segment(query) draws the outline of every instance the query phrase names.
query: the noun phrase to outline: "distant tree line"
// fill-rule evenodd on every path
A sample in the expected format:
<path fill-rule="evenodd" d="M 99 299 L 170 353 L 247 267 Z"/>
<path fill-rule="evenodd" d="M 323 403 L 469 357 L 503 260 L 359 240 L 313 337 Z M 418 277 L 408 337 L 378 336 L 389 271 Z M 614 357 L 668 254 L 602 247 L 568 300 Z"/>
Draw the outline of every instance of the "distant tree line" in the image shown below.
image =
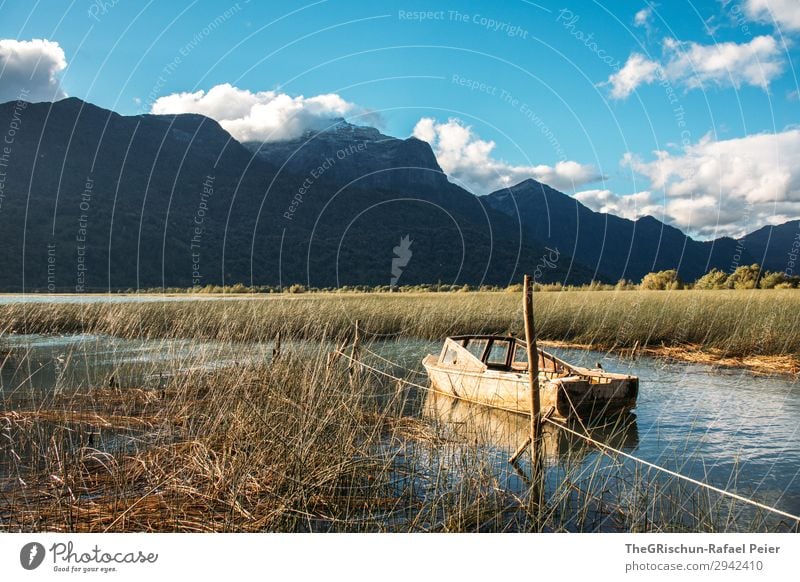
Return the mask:
<path fill-rule="evenodd" d="M 788 276 L 782 271 L 763 271 L 760 265 L 756 264 L 738 266 L 731 274 L 716 268 L 712 269 L 693 283 L 686 283 L 681 281 L 676 270 L 668 270 L 650 273 L 644 276 L 638 288 L 648 290 L 693 289 L 711 290 L 732 289 L 788 289 L 800 287 L 800 276 Z"/>

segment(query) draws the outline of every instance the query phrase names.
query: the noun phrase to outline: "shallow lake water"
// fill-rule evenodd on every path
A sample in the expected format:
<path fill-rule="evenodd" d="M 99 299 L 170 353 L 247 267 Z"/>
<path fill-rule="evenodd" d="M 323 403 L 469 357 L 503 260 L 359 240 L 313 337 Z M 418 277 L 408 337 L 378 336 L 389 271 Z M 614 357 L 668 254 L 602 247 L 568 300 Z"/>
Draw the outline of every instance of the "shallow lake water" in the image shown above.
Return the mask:
<path fill-rule="evenodd" d="M 555 348 L 549 351 L 570 362 L 591 367 L 600 361 L 606 370 L 634 374 L 640 377 L 639 401 L 633 415 L 623 420 L 622 425 L 595 429 L 594 438 L 643 459 L 797 515 L 800 511 L 800 386 L 793 378 L 759 376 L 743 370 L 727 369 L 641 357 L 631 360 L 597 352 Z M 111 381 L 123 388 L 156 388 L 165 376 L 197 367 L 223 367 L 245 362 L 267 361 L 271 356 L 271 344 L 235 344 L 182 340 L 132 340 L 90 335 L 61 336 L 9 335 L 0 338 L 0 397 L 8 408 L 51 392 L 107 386 Z M 524 473 L 507 464 L 508 457 L 527 436 L 528 417 L 496 411 L 439 396 L 419 397 L 408 413 L 422 416 L 446 432 L 451 439 L 482 448 L 492 463 L 501 486 L 511 493 L 525 492 L 527 485 Z M 550 427 L 545 435 L 545 454 L 550 481 L 557 481 L 569 465 L 574 470 L 576 463 L 592 473 L 618 461 L 633 468 L 633 461 L 605 459 L 597 449 Z M 427 353 L 437 353 L 441 345 L 435 342 L 404 340 L 376 342 L 369 349 L 387 360 L 366 353 L 364 361 L 389 372 L 427 386 L 421 360 Z M 737 503 L 736 509 L 746 520 L 754 510 Z M 303 349 L 308 344 L 284 343 L 284 350 Z M 427 452 L 408 450 L 418 464 Z M 599 522 L 596 529 L 613 530 L 611 526 Z"/>
<path fill-rule="evenodd" d="M 800 514 L 800 384 L 795 377 L 759 375 L 743 370 L 641 357 L 631 360 L 611 354 L 576 349 L 548 348 L 556 356 L 575 364 L 593 368 L 599 361 L 605 370 L 635 375 L 640 378 L 639 396 L 632 421 L 623 420 L 624 426 L 600 427 L 599 431 L 590 430 L 594 438 L 650 462 L 727 490 L 734 491 L 795 515 Z M 461 433 L 465 440 L 483 439 L 497 446 L 497 468 L 510 490 L 519 491 L 526 487 L 524 479 L 507 464 L 509 451 L 513 451 L 528 437 L 529 417 L 484 408 L 444 397 L 430 407 L 438 419 L 449 420 L 455 434 Z M 545 434 L 545 453 L 547 462 L 555 469 L 578 458 L 586 467 L 595 468 L 603 464 L 602 454 L 582 441 L 551 428 Z M 378 351 L 389 360 L 403 364 L 394 372 L 420 371 L 419 361 L 426 353 L 438 353 L 440 345 L 426 342 L 408 342 L 398 345 L 388 344 Z M 735 510 L 745 519 L 752 517 L 753 509 L 738 503 Z M 557 480 L 562 473 L 556 470 L 551 477 Z M 622 463 L 633 466 L 633 461 L 622 459 Z M 425 384 L 424 374 L 416 378 Z"/>
<path fill-rule="evenodd" d="M 0 294 L 0 305 L 9 304 L 40 304 L 45 303 L 68 304 L 117 303 L 135 302 L 140 303 L 158 303 L 180 301 L 196 301 L 243 300 L 253 298 L 251 294 L 210 294 L 206 295 L 200 294 L 134 294 L 116 293 L 84 295 L 76 294 L 47 294 L 35 293 L 27 294 Z"/>

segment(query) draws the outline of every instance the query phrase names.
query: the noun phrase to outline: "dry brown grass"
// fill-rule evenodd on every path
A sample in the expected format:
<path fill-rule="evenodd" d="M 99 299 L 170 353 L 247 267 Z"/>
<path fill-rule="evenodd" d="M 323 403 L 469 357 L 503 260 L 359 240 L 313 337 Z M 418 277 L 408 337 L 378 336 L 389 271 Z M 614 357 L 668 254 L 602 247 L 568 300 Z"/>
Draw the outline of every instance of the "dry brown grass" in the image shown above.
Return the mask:
<path fill-rule="evenodd" d="M 328 366 L 328 346 L 349 333 L 356 318 L 373 337 L 383 334 L 434 339 L 459 332 L 520 332 L 519 295 L 503 293 L 324 295 L 242 299 L 233 301 L 64 305 L 3 305 L 0 318 L 7 331 L 34 333 L 102 333 L 131 338 L 177 337 L 238 342 L 271 340 L 274 336 L 326 340 L 310 351 L 286 352 L 279 360 L 217 370 L 167 374 L 166 385 L 153 389 L 99 389 L 26 401 L 0 402 L 0 531 L 593 531 L 597 528 L 628 531 L 755 531 L 781 529 L 764 516 L 738 517 L 731 503 L 674 485 L 666 486 L 654 475 L 631 473 L 630 468 L 599 456 L 586 467 L 587 450 L 574 443 L 557 469 L 549 471 L 545 506 L 534 505 L 527 493 L 509 489 L 497 466 L 496 450 L 471 439 L 455 439 L 437 423 L 419 417 L 419 393 L 365 374 L 353 379 L 341 362 Z M 590 292 L 550 293 L 537 295 L 537 320 L 541 337 L 611 349 L 675 350 L 673 355 L 692 353 L 715 360 L 775 357 L 796 361 L 800 339 L 794 331 L 800 316 L 800 293 L 791 290 L 746 292 Z"/>
<path fill-rule="evenodd" d="M 548 478 L 545 506 L 535 505 L 525 491 L 510 490 L 497 463 L 496 450 L 473 438 L 457 438 L 437 421 L 407 413 L 409 401 L 422 396 L 369 376 L 351 377 L 342 361 L 329 365 L 325 348 L 316 353 L 298 358 L 287 352 L 274 362 L 172 376 L 167 385 L 153 390 L 107 389 L 55 396 L 5 409 L 0 416 L 0 492 L 0 529 L 7 531 L 131 532 L 318 531 L 593 531 L 599 529 L 662 531 L 772 530 L 777 526 L 766 520 L 729 522 L 730 506 L 720 499 L 709 500 L 696 492 L 664 488 L 654 476 L 637 475 L 599 455 L 586 466 L 588 449 L 572 442 Z"/>
<path fill-rule="evenodd" d="M 397 408 L 390 393 L 380 406 L 371 383 L 356 385 L 344 366 L 327 364 L 326 353 L 303 361 L 287 356 L 270 365 L 243 366 L 216 372 L 197 372 L 176 376 L 162 390 L 104 390 L 54 397 L 41 403 L 0 413 L 3 456 L 11 461 L 1 468 L 5 476 L 0 503 L 0 528 L 7 530 L 84 531 L 290 531 L 328 529 L 381 529 L 380 523 L 363 518 L 378 509 L 391 510 L 400 503 L 391 488 L 393 449 L 409 439 L 434 443 L 438 437 L 418 418 L 388 415 Z M 99 433 L 109 433 L 129 443 L 113 452 L 98 451 Z"/>

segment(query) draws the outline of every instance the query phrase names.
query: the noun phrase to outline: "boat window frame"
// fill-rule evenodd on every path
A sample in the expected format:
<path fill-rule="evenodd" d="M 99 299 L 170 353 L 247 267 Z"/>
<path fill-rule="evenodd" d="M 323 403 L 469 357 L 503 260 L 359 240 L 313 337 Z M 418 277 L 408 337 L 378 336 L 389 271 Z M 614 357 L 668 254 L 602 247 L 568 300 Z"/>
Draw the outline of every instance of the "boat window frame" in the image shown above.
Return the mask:
<path fill-rule="evenodd" d="M 490 338 L 484 351 L 481 361 L 485 365 L 490 369 L 501 370 L 511 370 L 511 364 L 516 342 L 514 337 L 502 337 L 500 338 Z M 504 362 L 501 364 L 488 362 L 488 357 L 495 342 L 501 342 L 507 344 L 506 352 Z"/>
<path fill-rule="evenodd" d="M 515 341 L 514 346 L 513 353 L 509 363 L 509 368 L 514 371 L 521 372 L 527 372 L 529 368 L 529 364 L 528 358 L 527 347 L 519 342 Z M 516 356 L 517 350 L 522 350 L 525 355 L 525 360 L 524 362 L 516 360 Z M 522 364 L 524 363 L 524 368 L 520 367 L 515 368 L 514 365 L 515 363 Z"/>
<path fill-rule="evenodd" d="M 504 336 L 484 334 L 452 336 L 449 339 L 455 342 L 461 347 L 468 351 L 471 357 L 477 359 L 485 368 L 489 350 L 494 340 L 513 342 L 510 350 L 505 369 L 519 373 L 527 371 L 530 366 L 530 361 L 524 371 L 512 366 L 515 350 L 519 347 L 528 348 L 524 339 L 512 335 Z M 546 352 L 541 348 L 537 346 L 536 350 L 539 363 L 550 363 L 555 370 L 549 373 L 557 376 L 580 375 L 591 375 L 591 371 L 571 364 L 552 354 Z M 469 343 L 476 340 L 488 340 L 480 358 L 466 348 Z M 548 367 L 546 364 L 539 366 L 541 372 Z M 492 365 L 492 369 L 498 369 L 498 365 Z"/>
<path fill-rule="evenodd" d="M 482 364 L 486 365 L 485 360 L 488 354 L 488 351 L 492 343 L 492 338 L 488 337 L 472 336 L 474 337 L 468 337 L 462 340 L 461 343 L 462 347 L 470 353 L 474 357 L 479 360 Z M 485 341 L 486 345 L 482 351 L 480 356 L 475 355 L 470 349 L 469 346 L 470 343 L 477 340 L 478 341 Z"/>
<path fill-rule="evenodd" d="M 440 356 L 440 361 L 443 365 L 454 366 L 458 365 L 458 353 L 453 346 L 457 346 L 458 344 L 454 342 L 452 343 L 445 342 L 442 352 Z M 452 353 L 454 355 L 452 363 L 447 361 L 448 355 Z"/>

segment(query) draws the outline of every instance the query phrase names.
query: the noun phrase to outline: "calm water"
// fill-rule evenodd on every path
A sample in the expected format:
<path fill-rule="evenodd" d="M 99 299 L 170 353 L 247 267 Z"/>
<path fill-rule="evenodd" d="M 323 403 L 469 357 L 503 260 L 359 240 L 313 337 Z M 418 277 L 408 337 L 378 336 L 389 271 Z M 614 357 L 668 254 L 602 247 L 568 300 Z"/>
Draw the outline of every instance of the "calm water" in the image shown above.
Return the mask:
<path fill-rule="evenodd" d="M 791 378 L 757 376 L 742 370 L 717 370 L 702 365 L 667 362 L 645 357 L 630 361 L 592 351 L 553 349 L 554 354 L 576 364 L 593 367 L 599 360 L 607 370 L 639 375 L 640 394 L 635 416 L 625 420 L 625 430 L 598 428 L 595 437 L 644 459 L 759 500 L 794 514 L 800 514 L 800 386 Z M 123 387 L 157 387 L 166 375 L 198 367 L 223 367 L 242 362 L 267 361 L 271 356 L 271 344 L 238 345 L 180 340 L 136 341 L 89 335 L 63 336 L 9 336 L 0 337 L 0 395 L 8 405 L 53 391 L 106 386 L 111 376 Z M 503 487 L 514 493 L 526 490 L 525 478 L 506 463 L 509 455 L 527 436 L 528 419 L 440 397 L 423 399 L 409 412 L 427 417 L 455 440 L 485 448 Z M 370 355 L 365 356 L 372 364 L 426 385 L 420 362 L 425 354 L 439 351 L 439 344 L 420 341 L 376 343 L 371 349 L 400 366 L 396 368 Z M 582 463 L 591 472 L 606 463 L 597 451 L 556 430 L 546 433 L 546 456 L 554 480 L 566 464 Z M 284 344 L 287 350 L 302 348 L 301 344 Z"/>
<path fill-rule="evenodd" d="M 553 348 L 551 352 L 572 363 L 593 368 L 600 361 L 606 370 L 637 375 L 640 379 L 640 390 L 633 423 L 623 431 L 612 429 L 592 434 L 595 438 L 638 457 L 728 490 L 732 490 L 800 516 L 800 385 L 796 378 L 759 376 L 745 370 L 713 368 L 705 365 L 665 361 L 642 356 L 633 361 L 593 351 Z M 451 421 L 454 433 L 461 433 L 466 441 L 484 438 L 497 444 L 498 468 L 512 491 L 525 487 L 519 475 L 508 467 L 508 451 L 516 449 L 528 435 L 528 417 L 494 411 L 441 397 L 447 402 L 434 405 L 436 417 Z M 567 457 L 574 461 L 575 446 L 586 451 L 582 458 L 587 467 L 595 467 L 600 453 L 562 434 L 559 438 L 546 439 L 546 456 L 556 466 Z M 410 343 L 402 346 L 384 346 L 384 355 L 410 369 L 419 370 L 419 360 L 426 352 L 439 353 L 439 344 Z M 617 440 L 609 442 L 602 437 L 610 435 Z"/>
<path fill-rule="evenodd" d="M 146 303 L 155 303 L 179 301 L 238 300 L 254 297 L 248 294 L 231 294 L 227 295 L 217 294 L 212 295 L 186 294 L 165 295 L 155 294 L 150 295 L 144 294 L 97 294 L 91 295 L 69 294 L 62 295 L 54 294 L 0 294 L 0 305 L 25 303 L 32 304 L 47 303 L 80 304 L 103 303 L 125 303 L 129 302 Z"/>
<path fill-rule="evenodd" d="M 0 339 L 0 362 L 4 360 L 0 375 L 0 396 L 13 399 L 24 396 L 40 396 L 48 392 L 107 386 L 112 376 L 123 387 L 154 387 L 162 377 L 199 368 L 219 368 L 241 363 L 263 361 L 271 356 L 271 347 L 263 344 L 236 345 L 185 340 L 128 340 L 112 337 L 83 334 L 64 336 L 32 335 L 8 335 Z"/>

